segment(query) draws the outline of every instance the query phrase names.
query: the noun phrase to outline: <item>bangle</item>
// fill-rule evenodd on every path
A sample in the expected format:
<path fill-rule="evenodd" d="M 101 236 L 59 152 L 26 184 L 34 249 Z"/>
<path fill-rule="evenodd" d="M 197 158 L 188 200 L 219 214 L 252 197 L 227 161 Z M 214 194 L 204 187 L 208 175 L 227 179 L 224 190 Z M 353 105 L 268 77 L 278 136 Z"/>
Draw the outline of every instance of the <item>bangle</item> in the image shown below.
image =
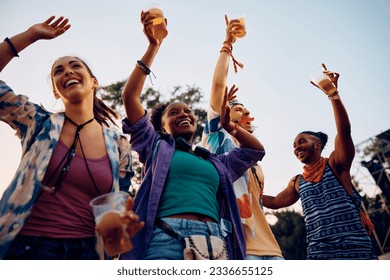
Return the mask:
<path fill-rule="evenodd" d="M 19 57 L 18 53 L 16 49 L 11 40 L 7 37 L 3 40 L 6 42 L 7 42 L 12 50 L 13 53 L 15 57 Z"/>
<path fill-rule="evenodd" d="M 335 100 L 339 100 L 340 98 L 339 94 L 338 93 L 337 91 L 336 93 L 330 96 L 328 96 L 328 99 L 332 101 Z"/>

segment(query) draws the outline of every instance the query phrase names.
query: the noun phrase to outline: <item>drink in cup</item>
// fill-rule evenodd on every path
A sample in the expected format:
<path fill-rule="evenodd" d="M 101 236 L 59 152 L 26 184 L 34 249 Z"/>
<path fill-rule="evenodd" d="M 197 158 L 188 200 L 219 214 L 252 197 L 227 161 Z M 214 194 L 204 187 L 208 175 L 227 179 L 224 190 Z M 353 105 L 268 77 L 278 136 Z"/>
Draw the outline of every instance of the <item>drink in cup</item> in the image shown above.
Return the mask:
<path fill-rule="evenodd" d="M 145 13 L 147 11 L 152 15 L 156 16 L 153 20 L 152 32 L 154 37 L 159 40 L 161 40 L 165 38 L 166 37 L 168 33 L 164 15 L 163 11 L 160 5 L 156 4 L 151 4 L 145 9 Z"/>
<path fill-rule="evenodd" d="M 121 192 L 114 192 L 105 194 L 97 197 L 90 201 L 90 206 L 92 207 L 95 218 L 96 227 L 96 231 L 102 236 L 106 252 L 109 256 L 113 256 L 119 254 L 129 251 L 132 247 L 126 228 L 127 226 L 124 222 L 122 216 L 126 210 L 126 206 L 129 196 L 126 192 L 119 191 Z"/>
<path fill-rule="evenodd" d="M 235 33 L 234 35 L 239 38 L 243 38 L 246 34 L 245 17 L 244 13 L 240 12 L 234 12 L 230 14 L 230 16 L 229 20 L 233 20 L 234 19 L 239 21 L 239 26 L 234 28 Z"/>
<path fill-rule="evenodd" d="M 311 81 L 314 83 L 328 95 L 331 95 L 336 92 L 337 88 L 336 87 L 331 80 L 329 76 L 323 73 L 324 69 L 321 67 L 314 70 L 311 75 Z"/>

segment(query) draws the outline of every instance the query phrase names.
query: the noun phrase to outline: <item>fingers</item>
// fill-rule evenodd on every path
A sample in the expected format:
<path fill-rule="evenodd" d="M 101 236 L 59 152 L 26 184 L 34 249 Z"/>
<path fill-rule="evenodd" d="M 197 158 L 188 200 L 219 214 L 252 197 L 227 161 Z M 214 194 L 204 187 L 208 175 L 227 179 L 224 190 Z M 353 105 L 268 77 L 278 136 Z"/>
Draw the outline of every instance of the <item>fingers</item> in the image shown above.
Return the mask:
<path fill-rule="evenodd" d="M 44 23 L 49 24 L 50 24 L 50 23 L 55 17 L 56 16 L 51 16 L 45 21 L 44 22 Z"/>
<path fill-rule="evenodd" d="M 327 69 L 326 65 L 323 63 L 322 62 L 322 67 L 325 72 Z"/>
<path fill-rule="evenodd" d="M 227 27 L 229 25 L 229 21 L 227 15 L 225 15 L 225 19 L 226 25 Z"/>
<path fill-rule="evenodd" d="M 235 86 L 237 85 L 233 85 L 230 89 L 228 94 L 228 98 L 229 102 L 231 100 L 231 96 L 235 95 L 235 94 L 238 90 L 239 88 Z"/>
<path fill-rule="evenodd" d="M 311 84 L 318 88 L 320 88 L 312 81 L 310 81 Z"/>

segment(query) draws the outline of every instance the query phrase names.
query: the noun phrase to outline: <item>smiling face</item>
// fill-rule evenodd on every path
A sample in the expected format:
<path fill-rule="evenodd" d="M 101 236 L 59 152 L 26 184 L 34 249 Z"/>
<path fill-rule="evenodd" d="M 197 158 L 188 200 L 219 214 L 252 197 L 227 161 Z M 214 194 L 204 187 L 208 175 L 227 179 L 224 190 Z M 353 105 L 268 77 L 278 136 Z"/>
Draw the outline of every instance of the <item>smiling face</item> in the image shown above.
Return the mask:
<path fill-rule="evenodd" d="M 254 128 L 253 127 L 250 119 L 250 111 L 240 103 L 236 103 L 238 104 L 231 106 L 230 115 L 231 120 L 234 122 L 240 122 L 237 124 L 246 130 L 251 133 L 253 133 Z"/>
<path fill-rule="evenodd" d="M 181 137 L 191 142 L 197 128 L 196 118 L 194 114 L 187 104 L 180 102 L 176 102 L 168 105 L 163 114 L 161 120 L 162 128 L 162 132 L 164 132 L 172 135 L 174 138 Z"/>
<path fill-rule="evenodd" d="M 69 103 L 84 101 L 87 98 L 93 98 L 94 92 L 98 85 L 96 78 L 92 74 L 89 68 L 78 58 L 68 56 L 59 59 L 52 65 L 51 77 L 55 95 L 61 97 L 65 105 Z"/>
<path fill-rule="evenodd" d="M 319 139 L 309 134 L 301 133 L 303 134 L 298 134 L 295 139 L 293 144 L 295 157 L 296 156 L 302 163 L 307 164 L 314 163 L 318 161 L 318 160 L 321 156 L 321 143 Z"/>

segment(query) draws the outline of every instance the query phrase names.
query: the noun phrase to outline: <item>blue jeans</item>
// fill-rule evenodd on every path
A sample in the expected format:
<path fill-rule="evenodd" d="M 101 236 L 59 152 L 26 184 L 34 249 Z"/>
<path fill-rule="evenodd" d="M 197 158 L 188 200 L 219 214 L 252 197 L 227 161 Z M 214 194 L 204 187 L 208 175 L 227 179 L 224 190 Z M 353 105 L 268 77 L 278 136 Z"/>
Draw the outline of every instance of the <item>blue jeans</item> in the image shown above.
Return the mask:
<path fill-rule="evenodd" d="M 284 258 L 279 256 L 263 256 L 251 255 L 247 255 L 247 260 L 284 260 Z"/>
<path fill-rule="evenodd" d="M 11 244 L 6 254 L 4 259 L 13 260 L 98 260 L 99 256 L 96 251 L 95 246 L 95 237 L 87 238 L 50 238 L 34 236 L 17 235 Z"/>
<path fill-rule="evenodd" d="M 183 260 L 183 243 L 179 240 L 167 234 L 161 229 L 155 226 L 152 235 L 145 259 L 148 260 Z M 174 218 L 162 218 L 162 220 L 169 224 L 173 230 L 183 237 L 186 237 L 190 235 L 205 235 L 216 236 L 222 239 L 222 235 L 219 224 L 214 222 L 204 222 L 193 220 Z"/>

